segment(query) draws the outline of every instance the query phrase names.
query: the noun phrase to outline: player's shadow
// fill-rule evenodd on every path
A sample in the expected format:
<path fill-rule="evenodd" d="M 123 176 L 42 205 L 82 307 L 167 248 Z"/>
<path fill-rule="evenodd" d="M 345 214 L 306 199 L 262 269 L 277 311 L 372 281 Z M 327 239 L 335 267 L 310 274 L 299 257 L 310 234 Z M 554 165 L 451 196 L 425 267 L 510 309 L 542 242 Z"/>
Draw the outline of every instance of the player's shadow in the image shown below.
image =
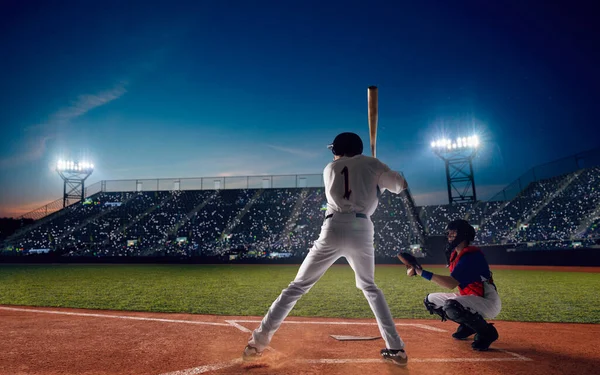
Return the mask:
<path fill-rule="evenodd" d="M 488 353 L 497 353 L 506 356 L 513 356 L 510 352 L 529 359 L 521 361 L 489 362 L 481 362 L 482 365 L 490 366 L 497 368 L 499 363 L 510 364 L 511 369 L 515 371 L 510 373 L 527 375 L 534 374 L 571 374 L 576 375 L 597 373 L 600 366 L 600 357 L 596 350 L 588 349 L 589 356 L 568 354 L 564 352 L 533 348 L 513 348 L 502 344 L 500 348 L 495 348 L 493 344 L 488 351 L 481 352 L 473 351 L 470 347 L 472 340 L 466 340 L 460 340 L 465 346 L 465 352 L 470 352 L 479 353 L 484 356 Z"/>
<path fill-rule="evenodd" d="M 488 351 L 480 352 L 471 349 L 472 338 L 465 340 L 456 340 L 456 350 L 460 351 L 462 357 L 471 358 L 517 358 L 511 352 L 530 360 L 517 360 L 468 362 L 469 369 L 485 373 L 487 368 L 491 372 L 496 372 L 500 369 L 505 369 L 507 373 L 528 375 L 535 374 L 571 374 L 576 375 L 597 373 L 600 366 L 600 358 L 592 348 L 587 349 L 588 356 L 567 354 L 563 352 L 532 348 L 512 348 L 508 345 L 500 345 L 497 349 L 493 344 Z M 241 365 L 241 369 L 249 374 L 280 374 L 293 369 L 293 373 L 314 373 L 314 367 L 309 370 L 306 365 L 295 363 L 297 356 L 293 353 L 269 353 L 271 354 L 254 363 L 246 363 Z M 415 362 L 411 363 L 410 358 L 407 367 L 400 367 L 382 360 L 381 365 L 377 367 L 377 374 L 410 374 L 411 370 L 415 373 L 423 374 L 427 367 L 427 363 Z M 453 367 L 452 362 L 446 365 Z"/>
<path fill-rule="evenodd" d="M 547 368 L 543 373 L 577 374 L 590 374 L 597 373 L 600 366 L 600 357 L 597 350 L 588 347 L 586 351 L 590 355 L 576 354 L 569 354 L 565 352 L 531 348 L 523 349 L 522 348 L 513 350 L 503 347 L 504 350 L 511 351 L 528 358 L 535 362 L 537 370 Z"/>

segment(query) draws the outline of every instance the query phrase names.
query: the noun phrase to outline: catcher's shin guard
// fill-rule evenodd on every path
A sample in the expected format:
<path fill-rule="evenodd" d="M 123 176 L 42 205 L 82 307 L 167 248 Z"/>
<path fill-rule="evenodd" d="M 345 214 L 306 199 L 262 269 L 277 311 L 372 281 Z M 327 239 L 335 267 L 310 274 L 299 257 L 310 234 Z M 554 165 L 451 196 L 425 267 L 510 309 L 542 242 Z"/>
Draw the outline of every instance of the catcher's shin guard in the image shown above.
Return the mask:
<path fill-rule="evenodd" d="M 456 332 L 452 334 L 452 337 L 458 340 L 463 340 L 476 333 L 475 331 L 463 324 L 460 324 L 457 329 Z"/>
<path fill-rule="evenodd" d="M 474 350 L 487 350 L 492 342 L 498 339 L 498 333 L 493 324 L 489 324 L 479 313 L 474 313 L 465 308 L 465 307 L 455 300 L 447 300 L 444 306 L 444 310 L 448 319 L 472 329 L 476 334 L 475 340 L 472 346 Z"/>
<path fill-rule="evenodd" d="M 430 313 L 431 315 L 436 314 L 440 316 L 442 322 L 447 320 L 447 317 L 445 312 L 443 308 L 441 306 L 440 308 L 436 307 L 436 305 L 428 301 L 428 296 L 426 296 L 424 300 L 424 304 L 426 308 Z"/>
<path fill-rule="evenodd" d="M 443 308 L 448 319 L 460 324 L 463 324 L 478 333 L 487 330 L 487 323 L 480 314 L 471 312 L 456 300 L 451 299 L 446 301 Z"/>

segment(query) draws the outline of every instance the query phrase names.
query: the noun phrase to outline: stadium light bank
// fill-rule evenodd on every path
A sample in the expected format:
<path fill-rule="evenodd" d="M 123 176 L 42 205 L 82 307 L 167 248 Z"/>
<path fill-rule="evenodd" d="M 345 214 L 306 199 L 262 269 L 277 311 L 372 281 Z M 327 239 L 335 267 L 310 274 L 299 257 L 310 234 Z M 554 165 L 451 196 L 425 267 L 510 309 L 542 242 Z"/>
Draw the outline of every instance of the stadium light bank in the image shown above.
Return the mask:
<path fill-rule="evenodd" d="M 444 138 L 431 142 L 432 149 L 442 151 L 447 150 L 449 151 L 459 149 L 476 149 L 480 146 L 480 142 L 478 136 L 475 135 L 467 137 L 459 137 L 454 140 Z"/>
<path fill-rule="evenodd" d="M 82 201 L 85 199 L 85 181 L 92 173 L 94 169 L 94 164 L 90 162 L 84 161 L 83 162 L 68 160 L 59 160 L 56 165 L 55 171 L 60 175 L 64 182 L 63 197 L 63 208 L 71 204 L 71 202 Z"/>
<path fill-rule="evenodd" d="M 472 135 L 467 137 L 458 137 L 454 139 L 442 138 L 431 142 L 431 147 L 435 154 L 442 159 L 445 163 L 447 185 L 449 204 L 469 202 L 476 202 L 477 200 L 472 161 L 481 146 L 480 138 L 476 135 Z"/>

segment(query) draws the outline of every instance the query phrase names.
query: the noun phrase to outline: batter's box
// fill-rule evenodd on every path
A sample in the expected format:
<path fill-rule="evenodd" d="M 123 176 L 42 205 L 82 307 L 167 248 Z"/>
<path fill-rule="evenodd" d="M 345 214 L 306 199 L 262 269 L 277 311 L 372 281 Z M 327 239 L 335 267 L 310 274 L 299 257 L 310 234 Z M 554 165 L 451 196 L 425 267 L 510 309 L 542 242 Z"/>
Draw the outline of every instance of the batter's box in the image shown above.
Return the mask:
<path fill-rule="evenodd" d="M 509 355 L 509 357 L 479 358 L 468 358 L 470 357 L 461 358 L 409 358 L 409 363 L 444 363 L 477 362 L 491 362 L 514 361 L 533 361 L 531 359 L 515 353 L 500 349 L 495 349 L 498 351 L 503 352 Z M 364 363 L 381 363 L 383 359 L 379 358 L 377 359 L 301 359 L 294 361 L 298 363 L 319 364 L 336 364 L 357 363 L 355 364 Z"/>
<path fill-rule="evenodd" d="M 448 363 L 477 362 L 532 361 L 531 359 L 507 350 L 494 348 L 488 352 L 472 357 L 455 357 L 433 358 L 429 357 L 425 341 L 429 339 L 424 331 L 423 333 L 416 336 L 406 335 L 411 338 L 410 353 L 414 354 L 410 358 L 410 363 Z M 372 322 L 315 321 L 307 321 L 287 320 L 282 323 L 282 328 L 285 324 L 296 333 L 297 340 L 301 337 L 298 333 L 302 325 L 325 326 L 336 326 L 335 331 L 324 333 L 322 328 L 318 329 L 320 337 L 342 337 L 342 341 L 362 341 L 366 344 L 381 336 L 375 336 L 372 327 L 376 327 L 378 323 Z M 354 358 L 350 359 L 338 358 L 321 358 L 323 359 L 297 359 L 302 363 L 324 364 L 361 363 L 376 363 L 381 362 L 381 358 L 374 359 L 368 358 Z M 397 323 L 396 326 L 412 327 L 421 330 L 432 332 L 448 333 L 447 330 L 421 323 Z M 239 323 L 245 323 L 260 324 L 261 320 L 229 320 L 226 322 L 245 332 L 251 334 L 252 330 Z M 325 347 L 322 350 L 325 357 L 330 348 Z M 449 340 L 448 345 L 456 345 L 456 340 Z M 344 346 L 343 352 L 351 348 Z M 308 339 L 317 337 L 309 334 Z M 469 344 L 468 352 L 472 351 Z M 336 347 L 336 351 L 341 350 Z"/>
<path fill-rule="evenodd" d="M 355 326 L 376 326 L 378 323 L 366 322 L 352 322 L 330 321 L 285 321 L 281 324 L 295 324 L 318 325 L 332 325 Z M 413 327 L 425 330 L 437 332 L 449 332 L 443 329 L 431 326 L 425 324 L 415 323 L 396 323 L 395 326 L 406 326 Z M 227 320 L 226 322 L 235 326 L 244 332 L 250 333 L 252 331 L 237 323 L 260 323 L 260 320 Z"/>
<path fill-rule="evenodd" d="M 531 361 L 533 360 L 515 353 L 500 349 L 495 350 L 506 353 L 510 357 L 492 358 L 410 358 L 408 363 L 453 363 L 476 362 L 491 362 L 514 361 Z M 196 375 L 220 370 L 239 365 L 243 362 L 239 358 L 230 361 L 200 366 L 173 372 L 161 374 L 162 375 Z M 383 363 L 382 358 L 372 359 L 367 358 L 363 359 L 350 358 L 344 359 L 338 359 L 324 358 L 322 359 L 296 359 L 291 362 L 298 364 L 324 364 L 328 365 L 341 364 L 376 364 Z"/>

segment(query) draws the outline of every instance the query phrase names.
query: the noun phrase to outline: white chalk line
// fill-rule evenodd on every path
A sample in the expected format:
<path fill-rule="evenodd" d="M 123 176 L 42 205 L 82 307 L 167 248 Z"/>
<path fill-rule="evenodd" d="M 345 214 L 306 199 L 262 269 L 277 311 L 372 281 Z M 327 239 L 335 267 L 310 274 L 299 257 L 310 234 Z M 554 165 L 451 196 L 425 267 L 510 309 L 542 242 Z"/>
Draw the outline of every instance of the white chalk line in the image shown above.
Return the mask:
<path fill-rule="evenodd" d="M 22 312 L 39 313 L 76 316 L 105 318 L 150 321 L 173 323 L 180 323 L 202 325 L 222 326 L 230 327 L 233 325 L 226 323 L 222 323 L 198 321 L 168 319 L 144 317 L 117 315 L 94 314 L 90 313 L 83 313 L 59 311 L 29 309 L 5 307 L 0 306 L 0 310 L 18 311 Z"/>
<path fill-rule="evenodd" d="M 193 375 L 200 374 L 212 371 L 216 371 L 222 369 L 234 366 L 242 362 L 241 358 L 230 361 L 214 364 L 200 366 L 183 370 L 177 371 L 161 374 L 162 375 Z"/>
<path fill-rule="evenodd" d="M 227 322 L 236 328 L 237 328 L 241 331 L 247 333 L 252 333 L 252 330 L 249 329 L 241 325 L 236 323 L 236 321 L 232 320 L 226 320 L 226 322 Z M 275 353 L 278 353 L 278 351 L 273 348 L 269 346 L 268 346 L 264 349 L 271 351 Z"/>
<path fill-rule="evenodd" d="M 281 324 L 305 324 L 328 325 L 377 325 L 377 323 L 365 322 L 340 322 L 332 321 L 334 322 L 322 321 L 285 321 Z M 447 330 L 429 326 L 424 324 L 408 323 L 396 323 L 395 326 L 410 326 L 420 328 L 437 332 L 447 332 Z M 262 321 L 252 320 L 239 320 L 231 320 L 231 322 L 240 323 L 259 323 Z"/>
<path fill-rule="evenodd" d="M 529 358 L 526 357 L 519 354 L 502 349 L 495 349 L 497 350 L 508 354 L 513 356 L 518 359 L 524 361 L 533 361 L 533 359 Z"/>
<path fill-rule="evenodd" d="M 410 358 L 409 356 L 408 363 L 440 363 L 463 362 L 491 362 L 514 361 L 527 361 L 531 359 L 524 359 L 516 357 L 490 358 Z M 296 360 L 295 363 L 324 364 L 335 364 L 358 363 L 387 363 L 382 359 L 310 359 L 306 360 Z"/>
<path fill-rule="evenodd" d="M 202 325 L 206 325 L 235 327 L 241 331 L 247 333 L 253 332 L 237 323 L 260 323 L 260 320 L 225 320 L 226 323 L 209 322 L 173 319 L 129 316 L 125 315 L 114 315 L 71 312 L 47 310 L 16 308 L 0 306 L 0 310 L 15 311 L 35 313 L 42 313 L 59 315 L 63 315 L 106 318 L 164 322 L 171 323 L 178 323 Z M 363 322 L 343 322 L 299 321 L 284 321 L 283 324 L 309 324 L 332 325 L 377 325 L 377 323 Z M 410 326 L 438 332 L 448 332 L 439 328 L 429 326 L 424 324 L 402 323 L 396 323 L 395 326 Z"/>
<path fill-rule="evenodd" d="M 409 363 L 448 363 L 471 362 L 500 362 L 523 361 L 532 361 L 532 359 L 501 349 L 496 350 L 512 355 L 511 357 L 495 358 L 409 358 Z M 380 363 L 388 363 L 382 359 L 370 359 L 366 358 L 364 359 L 298 359 L 291 362 L 299 364 L 357 364 Z M 159 375 L 194 375 L 217 370 L 234 366 L 243 362 L 240 358 L 236 360 L 203 366 L 162 374 Z"/>
<path fill-rule="evenodd" d="M 401 323 L 396 323 L 396 326 L 411 326 L 424 329 L 427 330 L 429 330 L 437 332 L 447 332 L 449 331 L 439 328 L 430 326 L 423 324 L 402 323 Z"/>
<path fill-rule="evenodd" d="M 229 323 L 229 324 L 243 332 L 248 333 L 252 333 L 252 330 L 249 329 L 237 323 L 237 321 L 233 320 L 225 320 L 225 322 Z"/>

